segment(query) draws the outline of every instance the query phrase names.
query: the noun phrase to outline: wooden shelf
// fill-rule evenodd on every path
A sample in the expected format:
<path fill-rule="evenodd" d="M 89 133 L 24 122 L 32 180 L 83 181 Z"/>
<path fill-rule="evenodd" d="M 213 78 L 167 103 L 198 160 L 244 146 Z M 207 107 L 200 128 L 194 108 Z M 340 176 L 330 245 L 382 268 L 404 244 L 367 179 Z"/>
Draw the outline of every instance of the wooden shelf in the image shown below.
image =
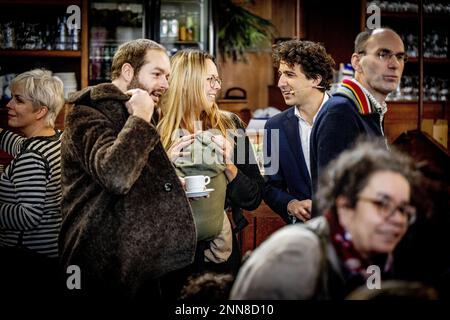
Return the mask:
<path fill-rule="evenodd" d="M 194 40 L 190 41 L 186 40 L 186 41 L 177 40 L 179 41 L 174 41 L 175 45 L 176 44 L 186 45 L 197 44 L 198 46 L 199 42 Z"/>
<path fill-rule="evenodd" d="M 390 100 L 392 101 L 386 101 L 387 104 L 403 104 L 401 105 L 408 104 L 418 105 L 418 100 L 394 100 L 396 101 Z M 425 99 L 424 104 L 425 105 L 444 105 L 448 103 L 447 101 L 426 101 Z"/>
<path fill-rule="evenodd" d="M 8 72 L 17 73 L 17 71 L 24 70 L 38 66 L 42 66 L 57 70 L 73 71 L 76 72 L 80 87 L 83 88 L 88 85 L 89 58 L 88 37 L 89 27 L 88 20 L 89 0 L 0 0 L 0 10 L 10 15 L 12 20 L 17 21 L 36 21 L 35 17 L 45 16 L 45 17 L 55 19 L 71 5 L 78 5 L 81 10 L 80 50 L 30 50 L 8 49 L 0 49 L 0 55 L 1 63 L 6 65 Z M 46 21 L 41 21 L 42 24 Z"/>
<path fill-rule="evenodd" d="M 82 0 L 38 0 L 40 1 L 32 0 L 0 0 L 0 5 L 19 5 L 23 4 L 24 5 L 53 5 L 51 6 L 58 5 L 63 5 L 67 6 L 72 5 L 77 5 L 81 6 L 82 2 Z"/>
<path fill-rule="evenodd" d="M 168 44 L 185 45 L 198 45 L 199 43 L 199 42 L 194 40 L 190 41 L 186 41 L 176 40 L 167 39 L 163 38 L 160 42 L 163 44 Z"/>
<path fill-rule="evenodd" d="M 424 18 L 427 20 L 439 20 L 442 22 L 447 22 L 450 18 L 450 14 L 444 14 L 428 13 L 424 13 Z"/>
<path fill-rule="evenodd" d="M 403 19 L 418 19 L 418 12 L 381 12 L 381 17 L 384 18 Z"/>
<path fill-rule="evenodd" d="M 381 12 L 381 16 L 382 18 L 397 19 L 418 19 L 419 17 L 419 13 L 417 12 Z M 424 13 L 424 18 L 428 20 L 444 20 L 448 21 L 449 18 L 450 20 L 450 14 L 446 14 L 444 13 L 440 14 L 434 13 Z"/>
<path fill-rule="evenodd" d="M 446 58 L 424 58 L 424 63 L 429 64 L 450 64 L 450 59 Z M 416 58 L 408 58 L 407 64 L 408 63 L 418 63 L 420 59 Z"/>
<path fill-rule="evenodd" d="M 0 56 L 9 56 L 32 57 L 48 57 L 55 58 L 53 57 L 70 58 L 77 58 L 81 57 L 81 51 L 69 50 L 0 50 Z"/>

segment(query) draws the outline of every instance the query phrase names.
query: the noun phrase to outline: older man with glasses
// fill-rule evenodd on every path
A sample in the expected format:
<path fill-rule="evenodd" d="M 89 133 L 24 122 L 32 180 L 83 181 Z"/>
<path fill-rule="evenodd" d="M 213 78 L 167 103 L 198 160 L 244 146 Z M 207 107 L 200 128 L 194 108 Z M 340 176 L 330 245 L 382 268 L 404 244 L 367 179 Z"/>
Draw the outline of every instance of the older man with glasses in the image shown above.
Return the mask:
<path fill-rule="evenodd" d="M 321 170 L 332 160 L 338 156 L 341 152 L 349 148 L 360 135 L 377 136 L 384 136 L 383 125 L 383 119 L 387 109 L 385 101 L 388 94 L 396 89 L 400 82 L 407 56 L 404 51 L 404 45 L 402 40 L 396 32 L 388 28 L 380 28 L 361 32 L 356 38 L 354 52 L 351 58 L 352 65 L 355 71 L 354 79 L 345 79 L 339 86 L 337 91 L 322 108 L 317 117 L 311 136 L 311 173 L 314 192 L 316 191 L 317 183 Z"/>

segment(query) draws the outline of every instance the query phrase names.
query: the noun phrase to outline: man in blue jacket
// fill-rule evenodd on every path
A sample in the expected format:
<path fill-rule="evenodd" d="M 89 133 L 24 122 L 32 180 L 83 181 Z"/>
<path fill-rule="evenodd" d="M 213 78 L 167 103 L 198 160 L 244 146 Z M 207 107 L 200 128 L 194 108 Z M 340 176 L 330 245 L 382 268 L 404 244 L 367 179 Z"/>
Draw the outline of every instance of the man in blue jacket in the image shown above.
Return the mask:
<path fill-rule="evenodd" d="M 265 126 L 266 132 L 265 169 L 266 179 L 264 191 L 264 200 L 286 223 L 310 220 L 312 190 L 309 153 L 310 143 L 310 134 L 317 112 L 329 98 L 325 91 L 329 89 L 333 76 L 334 61 L 321 44 L 308 41 L 290 40 L 275 45 L 273 53 L 274 65 L 278 68 L 279 78 L 278 84 L 286 104 L 292 107 L 268 120 Z"/>
<path fill-rule="evenodd" d="M 383 118 L 387 108 L 385 101 L 387 95 L 398 87 L 407 57 L 404 50 L 403 42 L 397 33 L 388 28 L 379 28 L 361 32 L 355 39 L 355 50 L 351 58 L 352 65 L 355 71 L 354 79 L 346 79 L 340 85 L 337 91 L 328 101 L 319 112 L 311 134 L 311 172 L 314 191 L 315 191 L 320 173 L 329 162 L 335 158 L 343 151 L 350 147 L 360 135 L 377 136 L 384 136 L 383 127 Z"/>

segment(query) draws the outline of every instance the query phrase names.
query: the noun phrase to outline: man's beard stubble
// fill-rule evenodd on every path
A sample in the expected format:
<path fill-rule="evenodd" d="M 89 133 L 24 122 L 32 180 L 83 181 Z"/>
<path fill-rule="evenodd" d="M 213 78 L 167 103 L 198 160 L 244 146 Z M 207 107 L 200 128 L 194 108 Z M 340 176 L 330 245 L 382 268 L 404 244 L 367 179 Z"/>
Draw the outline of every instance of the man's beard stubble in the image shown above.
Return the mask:
<path fill-rule="evenodd" d="M 137 76 L 135 75 L 134 75 L 130 83 L 127 87 L 127 90 L 134 89 L 141 89 L 148 92 L 146 88 L 140 83 Z"/>

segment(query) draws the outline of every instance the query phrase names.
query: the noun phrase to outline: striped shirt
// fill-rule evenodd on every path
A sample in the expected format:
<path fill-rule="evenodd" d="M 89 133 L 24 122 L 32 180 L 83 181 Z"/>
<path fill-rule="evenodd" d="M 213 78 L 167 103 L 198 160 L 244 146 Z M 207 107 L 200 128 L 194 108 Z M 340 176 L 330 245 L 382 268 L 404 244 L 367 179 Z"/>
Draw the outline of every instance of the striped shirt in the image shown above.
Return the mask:
<path fill-rule="evenodd" d="M 54 136 L 25 138 L 4 129 L 0 134 L 0 148 L 14 157 L 10 164 L 0 176 L 0 246 L 17 246 L 26 248 L 50 257 L 58 257 L 58 235 L 62 219 L 60 207 L 61 195 L 61 184 L 60 149 L 62 132 L 58 131 Z"/>

